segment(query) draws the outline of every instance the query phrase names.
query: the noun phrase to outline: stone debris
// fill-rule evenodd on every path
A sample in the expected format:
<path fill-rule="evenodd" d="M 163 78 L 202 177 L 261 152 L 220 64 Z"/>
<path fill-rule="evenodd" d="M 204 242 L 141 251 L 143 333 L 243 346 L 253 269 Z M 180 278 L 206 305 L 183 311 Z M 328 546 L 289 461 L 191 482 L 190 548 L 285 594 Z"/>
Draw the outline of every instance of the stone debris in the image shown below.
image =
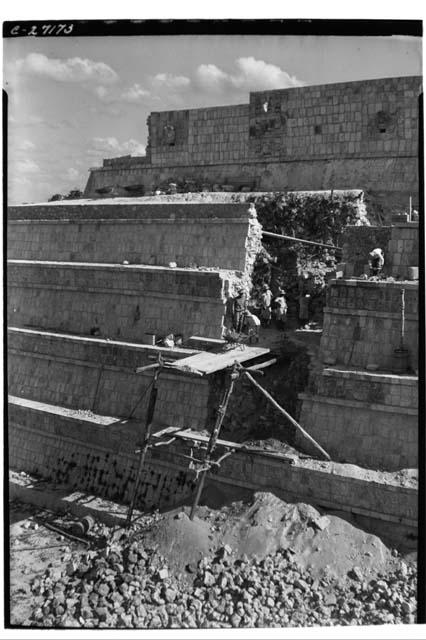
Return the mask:
<path fill-rule="evenodd" d="M 146 515 L 128 531 L 93 522 L 90 531 L 92 548 L 83 550 L 75 544 L 62 548 L 60 565 L 50 564 L 28 580 L 31 612 L 25 623 L 38 627 L 131 628 L 163 629 L 168 628 L 214 628 L 293 627 L 328 625 L 402 624 L 416 622 L 416 566 L 383 545 L 380 540 L 331 515 L 322 515 L 310 505 L 285 503 L 269 493 L 260 493 L 250 503 L 234 502 L 217 510 L 201 507 L 203 517 L 190 520 L 186 512 Z M 355 542 L 349 546 L 346 541 L 349 536 Z M 272 536 L 278 544 L 265 541 Z"/>
<path fill-rule="evenodd" d="M 197 563 L 192 583 L 172 575 L 167 569 L 165 559 L 154 550 L 145 548 L 142 541 L 131 540 L 131 534 L 118 543 L 71 558 L 67 569 L 59 574 L 48 569 L 31 583 L 31 589 L 35 599 L 31 622 L 36 627 L 131 628 L 231 628 L 333 625 L 402 624 L 415 622 L 416 604 L 416 575 L 414 566 L 403 565 L 390 574 L 367 581 L 355 565 L 344 581 L 325 577 L 318 581 L 308 570 L 301 572 L 290 550 L 282 549 L 260 560 L 246 557 L 232 559 L 229 547 L 220 547 L 213 558 L 203 558 Z"/>

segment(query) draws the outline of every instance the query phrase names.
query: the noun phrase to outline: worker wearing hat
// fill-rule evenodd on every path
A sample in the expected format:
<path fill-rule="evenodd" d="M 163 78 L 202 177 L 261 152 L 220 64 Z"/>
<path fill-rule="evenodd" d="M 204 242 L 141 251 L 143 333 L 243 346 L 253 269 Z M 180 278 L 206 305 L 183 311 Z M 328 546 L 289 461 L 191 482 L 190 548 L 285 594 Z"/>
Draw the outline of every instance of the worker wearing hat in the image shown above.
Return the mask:
<path fill-rule="evenodd" d="M 369 260 L 370 276 L 379 276 L 383 268 L 384 264 L 384 256 L 383 252 L 381 248 L 374 248 L 369 254 Z"/>
<path fill-rule="evenodd" d="M 264 326 L 269 326 L 271 319 L 271 310 L 272 294 L 269 286 L 265 283 L 262 287 L 262 291 L 260 297 L 261 308 L 261 312 L 260 316 Z"/>
<path fill-rule="evenodd" d="M 239 285 L 236 290 L 236 295 L 233 299 L 233 327 L 237 332 L 241 332 L 244 314 L 247 308 L 247 295 L 245 289 L 242 285 Z"/>

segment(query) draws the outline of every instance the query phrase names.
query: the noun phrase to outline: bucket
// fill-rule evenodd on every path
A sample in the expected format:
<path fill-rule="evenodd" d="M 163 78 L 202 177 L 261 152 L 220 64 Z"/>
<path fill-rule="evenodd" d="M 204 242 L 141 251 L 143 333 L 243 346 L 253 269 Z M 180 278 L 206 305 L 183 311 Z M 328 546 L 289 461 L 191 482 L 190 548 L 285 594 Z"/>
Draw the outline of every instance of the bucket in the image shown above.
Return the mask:
<path fill-rule="evenodd" d="M 393 373 L 397 374 L 401 374 L 407 372 L 409 368 L 409 351 L 405 349 L 395 349 L 393 354 L 392 369 Z"/>
<path fill-rule="evenodd" d="M 419 278 L 419 269 L 420 268 L 411 266 L 412 267 L 408 267 L 407 270 L 408 280 L 418 280 Z"/>

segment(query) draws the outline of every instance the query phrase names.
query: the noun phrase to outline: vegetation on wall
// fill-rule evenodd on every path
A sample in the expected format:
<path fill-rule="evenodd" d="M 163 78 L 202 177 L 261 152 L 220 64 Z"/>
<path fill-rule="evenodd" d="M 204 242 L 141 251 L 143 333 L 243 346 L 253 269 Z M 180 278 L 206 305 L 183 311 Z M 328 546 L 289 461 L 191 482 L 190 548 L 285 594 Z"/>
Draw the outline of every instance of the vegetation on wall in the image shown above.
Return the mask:
<path fill-rule="evenodd" d="M 53 195 L 49 198 L 49 202 L 55 201 L 66 200 L 70 200 L 79 199 L 83 197 L 83 192 L 79 190 L 75 189 L 76 190 L 72 190 L 66 195 L 60 194 L 58 193 Z"/>
<path fill-rule="evenodd" d="M 280 192 L 263 195 L 253 196 L 249 200 L 255 203 L 258 218 L 264 230 L 293 237 L 339 246 L 342 233 L 346 225 L 356 223 L 359 214 L 360 202 L 358 195 L 348 192 L 307 193 Z M 289 240 L 281 240 L 265 237 L 263 243 L 266 250 L 259 255 L 255 265 L 253 277 L 253 299 L 258 296 L 262 284 L 268 283 L 275 294 L 279 286 L 285 289 L 288 302 L 295 304 L 299 294 L 298 277 L 303 272 L 307 273 L 313 309 L 322 309 L 324 302 L 324 292 L 327 274 L 332 272 L 340 256 L 334 250 Z"/>

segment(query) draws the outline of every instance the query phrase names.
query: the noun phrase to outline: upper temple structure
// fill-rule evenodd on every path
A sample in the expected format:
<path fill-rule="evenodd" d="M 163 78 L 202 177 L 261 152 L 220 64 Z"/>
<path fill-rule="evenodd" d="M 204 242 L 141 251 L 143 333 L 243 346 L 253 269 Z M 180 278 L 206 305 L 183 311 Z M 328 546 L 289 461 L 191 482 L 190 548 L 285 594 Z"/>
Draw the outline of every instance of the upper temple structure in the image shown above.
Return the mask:
<path fill-rule="evenodd" d="M 365 191 L 373 204 L 389 213 L 407 206 L 410 196 L 414 207 L 418 206 L 418 97 L 421 90 L 421 76 L 409 76 L 255 92 L 250 93 L 247 104 L 151 113 L 148 119 L 148 141 L 146 156 L 105 159 L 102 167 L 91 168 L 84 195 L 88 198 L 141 195 L 156 191 L 166 184 L 188 185 L 186 190 L 191 191 L 196 181 L 200 190 L 212 191 L 337 190 L 357 187 Z"/>

